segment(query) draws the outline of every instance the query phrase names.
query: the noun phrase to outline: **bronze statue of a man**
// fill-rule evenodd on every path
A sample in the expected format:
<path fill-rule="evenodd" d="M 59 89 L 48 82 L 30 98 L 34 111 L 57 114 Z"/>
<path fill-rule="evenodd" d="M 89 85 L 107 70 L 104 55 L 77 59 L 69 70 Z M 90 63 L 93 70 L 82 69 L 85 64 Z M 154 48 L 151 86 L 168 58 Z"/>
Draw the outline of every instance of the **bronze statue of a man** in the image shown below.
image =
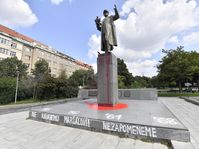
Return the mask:
<path fill-rule="evenodd" d="M 118 19 L 119 19 L 119 13 L 118 13 L 116 5 L 114 5 L 115 15 L 113 15 L 109 16 L 109 12 L 108 10 L 104 10 L 103 13 L 104 17 L 105 17 L 101 23 L 101 20 L 98 16 L 95 21 L 95 22 L 98 30 L 101 31 L 101 50 L 107 52 L 109 52 L 113 50 L 113 46 L 117 46 L 117 41 L 115 28 L 114 21 Z"/>

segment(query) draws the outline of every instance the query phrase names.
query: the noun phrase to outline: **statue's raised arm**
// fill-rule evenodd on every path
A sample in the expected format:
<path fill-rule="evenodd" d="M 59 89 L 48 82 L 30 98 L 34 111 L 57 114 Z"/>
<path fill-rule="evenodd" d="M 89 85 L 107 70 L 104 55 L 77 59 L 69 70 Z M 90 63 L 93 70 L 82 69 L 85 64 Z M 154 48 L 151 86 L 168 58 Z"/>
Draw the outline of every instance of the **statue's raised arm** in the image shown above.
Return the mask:
<path fill-rule="evenodd" d="M 114 21 L 120 18 L 117 8 L 117 6 L 115 4 L 114 7 L 115 15 L 113 17 Z"/>

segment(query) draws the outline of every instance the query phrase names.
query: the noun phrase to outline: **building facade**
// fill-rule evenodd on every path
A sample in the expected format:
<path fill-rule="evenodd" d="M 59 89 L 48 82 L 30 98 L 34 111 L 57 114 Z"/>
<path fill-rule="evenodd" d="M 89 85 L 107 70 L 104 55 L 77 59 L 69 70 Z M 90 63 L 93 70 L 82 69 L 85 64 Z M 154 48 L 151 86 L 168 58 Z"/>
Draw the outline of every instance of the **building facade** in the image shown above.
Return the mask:
<path fill-rule="evenodd" d="M 35 40 L 31 38 L 21 34 L 2 25 L 0 25 L 0 60 L 10 57 L 16 57 L 28 66 L 28 73 L 31 74 L 31 70 L 34 69 L 34 66 L 37 61 L 41 59 L 45 59 L 49 64 L 49 67 L 51 71 L 51 75 L 54 77 L 58 77 L 59 76 L 61 72 L 65 70 L 68 77 L 72 75 L 74 71 L 81 69 L 86 70 L 92 69 L 92 66 L 89 65 L 79 61 L 71 57 L 52 48 Z"/>

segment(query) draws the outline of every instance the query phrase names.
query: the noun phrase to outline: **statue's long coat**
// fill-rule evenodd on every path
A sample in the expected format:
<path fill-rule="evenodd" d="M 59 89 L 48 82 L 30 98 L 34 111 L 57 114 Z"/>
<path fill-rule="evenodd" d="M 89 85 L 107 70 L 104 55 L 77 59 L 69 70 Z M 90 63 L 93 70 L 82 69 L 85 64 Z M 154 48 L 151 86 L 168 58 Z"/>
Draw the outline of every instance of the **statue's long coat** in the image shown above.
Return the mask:
<path fill-rule="evenodd" d="M 115 28 L 114 21 L 117 20 L 113 17 L 115 16 L 109 16 L 105 18 L 104 18 L 102 22 L 101 29 L 101 50 L 104 51 L 108 50 L 112 50 L 113 49 L 108 49 L 112 46 L 117 46 L 117 41 Z"/>

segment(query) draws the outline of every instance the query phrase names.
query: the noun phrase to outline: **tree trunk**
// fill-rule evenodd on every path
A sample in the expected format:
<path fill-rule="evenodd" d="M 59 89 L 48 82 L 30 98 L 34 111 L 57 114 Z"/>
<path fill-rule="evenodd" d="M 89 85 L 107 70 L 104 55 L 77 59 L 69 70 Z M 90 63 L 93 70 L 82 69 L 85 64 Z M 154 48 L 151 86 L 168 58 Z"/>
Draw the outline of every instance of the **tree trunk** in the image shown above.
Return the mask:
<path fill-rule="evenodd" d="M 199 80 L 197 80 L 197 87 L 199 91 Z"/>
<path fill-rule="evenodd" d="M 179 92 L 182 93 L 182 84 L 180 80 L 179 83 Z"/>

